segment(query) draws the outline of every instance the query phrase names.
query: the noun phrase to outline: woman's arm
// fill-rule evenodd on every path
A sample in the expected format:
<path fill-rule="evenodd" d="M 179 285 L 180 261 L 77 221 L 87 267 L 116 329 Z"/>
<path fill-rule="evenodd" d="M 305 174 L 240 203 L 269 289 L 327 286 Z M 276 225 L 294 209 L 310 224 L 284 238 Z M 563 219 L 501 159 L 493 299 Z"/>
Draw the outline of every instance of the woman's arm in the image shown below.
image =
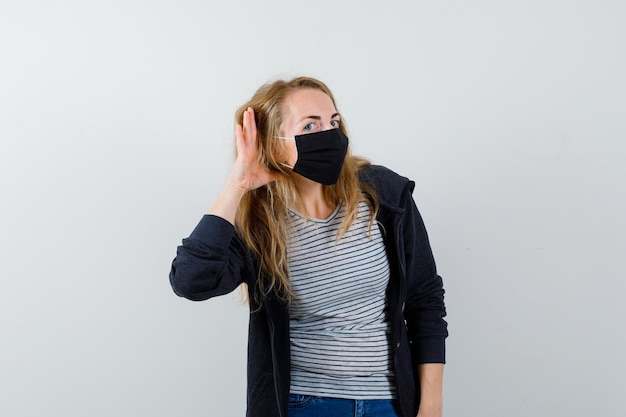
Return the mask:
<path fill-rule="evenodd" d="M 443 405 L 442 392 L 445 357 L 445 339 L 447 335 L 447 324 L 444 319 L 446 314 L 442 279 L 438 274 L 424 223 L 411 195 L 407 196 L 405 227 L 405 242 L 408 288 L 405 315 L 409 337 L 411 342 L 413 360 L 417 365 L 417 378 L 419 385 L 420 402 L 417 417 L 441 417 Z"/>
<path fill-rule="evenodd" d="M 207 215 L 203 217 L 189 237 L 183 240 L 183 244 L 177 248 L 177 257 L 173 260 L 170 275 L 170 282 L 175 293 L 190 300 L 203 300 L 215 296 L 225 294 L 235 289 L 245 278 L 246 270 L 253 269 L 251 255 L 241 240 L 236 236 L 234 226 L 236 214 L 243 194 L 247 191 L 261 186 L 275 179 L 272 173 L 265 167 L 259 166 L 257 134 L 253 108 L 248 108 L 243 115 L 243 124 L 236 127 L 236 138 L 237 156 L 230 174 L 218 198 Z"/>
<path fill-rule="evenodd" d="M 241 284 L 245 278 L 245 270 L 250 268 L 250 256 L 243 243 L 235 234 L 234 226 L 226 220 L 218 216 L 210 215 L 204 215 L 189 237 L 185 238 L 177 249 L 177 253 L 172 263 L 170 274 L 170 282 L 175 294 L 196 301 L 204 300 L 216 296 L 231 292 Z"/>
<path fill-rule="evenodd" d="M 442 417 L 443 401 L 442 393 L 443 379 L 443 375 L 444 365 L 439 363 L 418 364 L 418 373 L 420 388 L 420 395 L 421 399 L 417 417 Z"/>
<path fill-rule="evenodd" d="M 444 318 L 446 314 L 443 283 L 441 278 L 438 274 L 424 223 L 411 195 L 407 196 L 404 227 L 405 251 L 407 278 L 407 296 L 404 314 L 407 326 L 408 336 L 411 342 L 412 356 L 415 364 L 445 363 L 445 340 L 448 334 L 447 329 L 447 324 Z"/>

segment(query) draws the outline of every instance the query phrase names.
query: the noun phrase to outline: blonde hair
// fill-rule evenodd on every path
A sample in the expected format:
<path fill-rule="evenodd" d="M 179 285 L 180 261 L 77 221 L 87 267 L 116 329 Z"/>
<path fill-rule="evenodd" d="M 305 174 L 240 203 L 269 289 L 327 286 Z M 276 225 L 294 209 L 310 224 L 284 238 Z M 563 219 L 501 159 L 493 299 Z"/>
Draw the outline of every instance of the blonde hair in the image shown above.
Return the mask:
<path fill-rule="evenodd" d="M 275 172 L 279 179 L 244 194 L 239 206 L 235 221 L 235 227 L 239 236 L 259 260 L 260 266 L 258 284 L 253 293 L 256 303 L 261 303 L 263 297 L 273 292 L 278 297 L 289 302 L 295 297 L 290 284 L 287 256 L 287 238 L 288 234 L 287 213 L 288 208 L 293 208 L 302 213 L 306 212 L 293 179 L 281 163 L 281 156 L 285 153 L 284 141 L 273 139 L 280 135 L 286 111 L 284 104 L 286 97 L 295 90 L 308 88 L 320 90 L 329 96 L 336 108 L 335 100 L 329 88 L 319 80 L 307 77 L 299 77 L 288 81 L 280 80 L 265 84 L 258 89 L 249 101 L 238 109 L 235 116 L 236 123 L 242 124 L 244 111 L 249 107 L 254 108 L 257 131 L 258 149 L 258 163 Z M 336 184 L 322 187 L 324 199 L 331 205 L 344 204 L 346 215 L 338 233 L 338 240 L 349 230 L 357 215 L 358 203 L 365 200 L 370 206 L 370 228 L 374 221 L 378 203 L 373 189 L 360 181 L 356 172 L 369 164 L 367 160 L 352 155 L 349 148 L 340 175 Z M 339 128 L 347 135 L 345 122 L 343 117 Z"/>

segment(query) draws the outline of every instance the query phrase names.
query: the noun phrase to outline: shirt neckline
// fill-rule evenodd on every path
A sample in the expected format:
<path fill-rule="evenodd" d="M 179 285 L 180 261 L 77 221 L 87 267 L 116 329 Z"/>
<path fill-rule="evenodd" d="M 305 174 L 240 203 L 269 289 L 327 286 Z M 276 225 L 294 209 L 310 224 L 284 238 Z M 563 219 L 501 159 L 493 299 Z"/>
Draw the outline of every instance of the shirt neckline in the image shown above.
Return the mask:
<path fill-rule="evenodd" d="M 325 219 L 320 219 L 313 217 L 309 216 L 305 216 L 300 213 L 292 208 L 288 208 L 288 211 L 301 218 L 307 220 L 317 223 L 328 223 L 334 219 L 338 214 L 342 206 L 343 205 L 339 204 L 337 206 L 331 214 Z"/>

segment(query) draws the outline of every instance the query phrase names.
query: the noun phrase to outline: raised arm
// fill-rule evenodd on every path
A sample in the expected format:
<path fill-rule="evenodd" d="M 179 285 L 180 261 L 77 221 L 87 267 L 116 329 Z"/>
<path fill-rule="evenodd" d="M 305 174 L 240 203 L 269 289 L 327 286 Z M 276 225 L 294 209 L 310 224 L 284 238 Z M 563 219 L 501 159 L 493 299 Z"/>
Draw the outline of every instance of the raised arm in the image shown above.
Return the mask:
<path fill-rule="evenodd" d="M 237 154 L 235 162 L 219 196 L 214 205 L 177 249 L 177 257 L 173 260 L 170 275 L 170 282 L 175 293 L 190 300 L 202 300 L 230 292 L 245 280 L 246 272 L 253 269 L 251 256 L 244 244 L 235 233 L 234 223 L 239 204 L 244 193 L 266 184 L 275 179 L 274 175 L 265 167 L 258 164 L 258 151 L 257 132 L 253 109 L 249 108 L 244 112 L 242 124 L 236 127 L 236 142 Z"/>

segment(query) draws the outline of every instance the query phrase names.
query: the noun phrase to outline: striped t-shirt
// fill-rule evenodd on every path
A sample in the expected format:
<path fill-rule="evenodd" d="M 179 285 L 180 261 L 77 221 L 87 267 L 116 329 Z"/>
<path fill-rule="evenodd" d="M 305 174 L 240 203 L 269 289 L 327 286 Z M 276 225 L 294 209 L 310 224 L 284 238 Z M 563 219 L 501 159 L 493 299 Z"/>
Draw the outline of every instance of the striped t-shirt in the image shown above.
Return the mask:
<path fill-rule="evenodd" d="M 369 206 L 364 202 L 360 202 L 357 219 L 348 232 L 337 242 L 337 234 L 345 214 L 345 208 L 341 205 L 327 220 L 305 219 L 294 211 L 289 211 L 290 232 L 287 253 L 292 285 L 295 296 L 290 308 L 291 370 L 291 393 L 353 399 L 372 399 L 395 398 L 395 387 L 390 354 L 390 326 L 386 306 L 386 290 L 389 279 L 389 266 L 380 230 L 375 224 L 369 229 Z"/>

